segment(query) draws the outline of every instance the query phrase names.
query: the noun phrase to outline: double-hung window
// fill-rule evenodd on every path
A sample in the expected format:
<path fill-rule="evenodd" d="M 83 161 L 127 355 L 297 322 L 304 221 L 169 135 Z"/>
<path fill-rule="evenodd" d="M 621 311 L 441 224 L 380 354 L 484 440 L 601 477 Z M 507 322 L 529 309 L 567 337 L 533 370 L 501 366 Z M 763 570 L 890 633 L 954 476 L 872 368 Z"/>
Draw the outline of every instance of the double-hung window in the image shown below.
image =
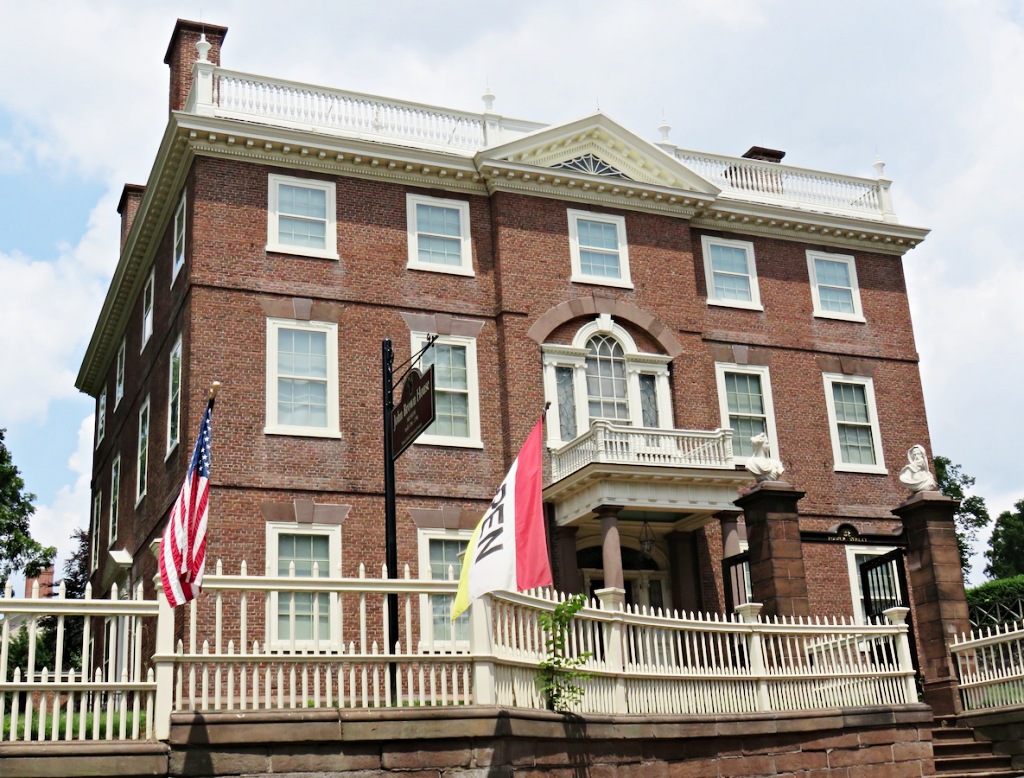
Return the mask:
<path fill-rule="evenodd" d="M 109 546 L 113 547 L 117 539 L 118 531 L 121 459 L 119 454 L 113 461 L 111 468 L 111 487 L 109 521 Z"/>
<path fill-rule="evenodd" d="M 827 373 L 823 375 L 835 470 L 870 473 L 886 473 L 872 379 L 868 377 L 852 376 Z"/>
<path fill-rule="evenodd" d="M 340 575 L 341 525 L 302 525 L 272 522 L 267 524 L 267 574 L 300 579 L 336 577 Z M 293 643 L 305 647 L 321 646 L 325 648 L 339 644 L 340 619 L 337 593 L 309 591 L 287 591 L 287 586 L 282 586 L 280 592 L 274 591 L 271 595 L 270 641 L 272 646 L 283 647 Z"/>
<path fill-rule="evenodd" d="M 116 362 L 115 391 L 115 397 L 114 408 L 116 410 L 124 394 L 125 382 L 125 350 L 126 346 L 125 339 L 122 339 L 117 355 Z"/>
<path fill-rule="evenodd" d="M 624 217 L 569 209 L 568 214 L 569 240 L 571 257 L 572 281 L 626 288 L 633 288 L 630 273 L 625 221 Z"/>
<path fill-rule="evenodd" d="M 328 322 L 310 322 L 280 319 L 268 319 L 267 350 L 266 433 L 327 437 L 339 437 L 338 401 L 337 324 Z"/>
<path fill-rule="evenodd" d="M 169 360 L 168 387 L 168 399 L 167 454 L 169 455 L 179 443 L 180 435 L 180 406 L 181 384 L 182 350 L 182 342 L 180 334 L 170 353 Z"/>
<path fill-rule="evenodd" d="M 436 198 L 407 193 L 408 261 L 408 268 L 469 276 L 474 274 L 473 270 L 469 220 L 469 203 L 464 201 Z"/>
<path fill-rule="evenodd" d="M 747 241 L 729 240 L 705 235 L 701 237 L 707 288 L 707 304 L 758 310 L 763 310 L 760 299 L 753 244 Z"/>
<path fill-rule="evenodd" d="M 107 391 L 105 387 L 99 396 L 97 405 L 96 436 L 95 445 L 97 448 L 105 436 L 107 403 Z"/>
<path fill-rule="evenodd" d="M 335 185 L 331 182 L 272 174 L 269 176 L 268 219 L 268 251 L 280 252 L 338 260 L 336 224 Z"/>
<path fill-rule="evenodd" d="M 94 496 L 92 513 L 90 545 L 90 572 L 96 570 L 98 566 L 99 550 L 99 538 L 102 503 L 102 492 L 98 491 Z"/>
<path fill-rule="evenodd" d="M 471 532 L 459 530 L 425 529 L 419 531 L 419 565 L 422 579 L 458 581 L 461 571 L 462 559 L 461 554 L 465 551 Z M 447 594 L 431 594 L 421 597 L 421 620 L 423 640 L 426 649 L 443 649 L 450 650 L 457 647 L 468 647 L 469 635 L 469 625 L 468 612 L 462 614 L 453 622 L 450 617 L 454 596 Z"/>
<path fill-rule="evenodd" d="M 815 251 L 807 251 L 808 268 L 811 288 L 814 315 L 818 317 L 841 319 L 852 321 L 864 321 L 857 278 L 855 260 L 854 256 L 826 253 Z"/>
<path fill-rule="evenodd" d="M 173 235 L 172 277 L 171 282 L 172 285 L 184 263 L 185 255 L 185 231 L 186 209 L 186 195 L 183 193 L 176 210 L 174 218 Z"/>
<path fill-rule="evenodd" d="M 140 352 L 144 349 L 153 333 L 154 323 L 154 275 L 155 271 L 152 270 L 145 284 L 143 294 L 142 329 L 142 334 Z"/>
<path fill-rule="evenodd" d="M 142 406 L 139 413 L 139 419 L 137 453 L 137 463 L 136 504 L 145 497 L 147 490 L 150 412 L 150 404 L 148 396 Z"/>
<path fill-rule="evenodd" d="M 754 453 L 751 438 L 763 433 L 768 436 L 771 456 L 779 458 L 768 366 L 756 366 L 716 363 L 716 378 L 722 427 L 733 430 L 733 450 L 736 461 L 742 464 Z"/>
<path fill-rule="evenodd" d="M 482 444 L 480 433 L 479 394 L 477 367 L 476 340 L 468 337 L 454 336 L 440 336 L 424 354 L 421 363 L 423 369 L 434 365 L 435 401 L 435 422 L 418 438 L 417 443 L 481 448 Z M 413 354 L 421 349 L 429 336 L 422 333 L 413 333 L 412 340 Z"/>

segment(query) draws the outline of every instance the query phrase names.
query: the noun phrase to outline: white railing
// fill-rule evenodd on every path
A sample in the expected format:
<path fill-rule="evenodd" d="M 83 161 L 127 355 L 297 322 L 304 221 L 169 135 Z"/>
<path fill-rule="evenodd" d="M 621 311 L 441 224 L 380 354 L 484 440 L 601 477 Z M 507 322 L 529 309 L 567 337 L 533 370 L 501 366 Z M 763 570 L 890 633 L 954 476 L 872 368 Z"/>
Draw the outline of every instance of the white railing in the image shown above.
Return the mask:
<path fill-rule="evenodd" d="M 587 431 L 551 454 L 552 482 L 557 481 L 591 463 L 608 464 L 631 464 L 670 467 L 687 467 L 729 469 L 734 467 L 732 447 L 732 430 L 698 431 L 644 428 L 613 424 L 605 420 L 595 420 Z"/>
<path fill-rule="evenodd" d="M 978 710 L 1020 705 L 1024 704 L 1024 624 L 1007 624 L 996 627 L 974 630 L 968 635 L 962 634 L 954 639 L 950 645 L 950 650 L 956 664 L 960 681 L 960 690 L 965 710 Z"/>
<path fill-rule="evenodd" d="M 0 740 L 17 741 L 100 740 L 153 738 L 155 683 L 153 669 L 143 666 L 143 623 L 158 616 L 157 602 L 142 600 L 141 584 L 130 599 L 121 599 L 115 584 L 107 601 L 91 599 L 91 587 L 87 587 L 84 599 L 66 599 L 63 583 L 54 598 L 40 597 L 37 582 L 31 598 L 15 598 L 9 585 L 0 601 L 3 618 L 0 639 Z M 103 645 L 102 653 L 93 656 L 93 645 Z M 80 631 L 80 640 L 70 640 L 70 634 Z M 52 663 L 45 662 L 38 651 L 44 651 Z"/>
<path fill-rule="evenodd" d="M 580 713 L 705 714 L 816 709 L 835 706 L 898 705 L 916 702 L 915 676 L 907 636 L 906 607 L 887 610 L 888 625 L 863 625 L 840 619 L 827 621 L 794 618 L 764 623 L 758 616 L 761 604 L 744 604 L 732 618 L 709 614 L 671 615 L 634 607 L 618 610 L 622 592 L 604 590 L 605 603 L 591 602 L 575 616 L 568 643 L 570 657 L 589 656 L 579 670 L 589 676 L 579 683 L 586 691 L 576 710 Z M 552 609 L 565 595 L 526 596 L 503 593 L 493 596 L 496 696 L 498 705 L 544 707 L 534 681 L 537 663 L 544 657 L 544 633 L 537 618 L 541 610 Z"/>
<path fill-rule="evenodd" d="M 505 142 L 545 126 L 538 123 L 517 120 L 490 114 L 479 114 L 253 75 L 217 68 L 208 63 L 198 63 L 186 111 L 316 131 L 331 134 L 349 134 L 387 138 L 430 148 L 459 149 L 471 152 L 501 142 Z"/>
<path fill-rule="evenodd" d="M 731 196 L 812 210 L 876 217 L 888 221 L 895 221 L 888 179 L 873 179 L 847 176 L 750 159 L 715 155 L 677 149 L 675 155 L 684 164 Z"/>

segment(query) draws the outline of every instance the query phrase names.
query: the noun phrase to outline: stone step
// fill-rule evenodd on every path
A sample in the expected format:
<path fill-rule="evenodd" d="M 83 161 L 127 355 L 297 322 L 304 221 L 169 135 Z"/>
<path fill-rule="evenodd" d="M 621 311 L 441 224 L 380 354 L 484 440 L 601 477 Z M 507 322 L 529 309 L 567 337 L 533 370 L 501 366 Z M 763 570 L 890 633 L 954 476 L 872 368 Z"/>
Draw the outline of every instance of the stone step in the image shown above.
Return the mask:
<path fill-rule="evenodd" d="M 935 761 L 935 769 L 936 775 L 946 776 L 957 775 L 965 775 L 978 776 L 979 774 L 994 773 L 1005 775 L 1019 775 L 1020 771 L 1014 770 L 1011 765 L 1010 757 L 993 755 L 990 749 L 988 754 L 975 754 L 964 756 L 950 756 L 946 757 L 936 756 Z"/>

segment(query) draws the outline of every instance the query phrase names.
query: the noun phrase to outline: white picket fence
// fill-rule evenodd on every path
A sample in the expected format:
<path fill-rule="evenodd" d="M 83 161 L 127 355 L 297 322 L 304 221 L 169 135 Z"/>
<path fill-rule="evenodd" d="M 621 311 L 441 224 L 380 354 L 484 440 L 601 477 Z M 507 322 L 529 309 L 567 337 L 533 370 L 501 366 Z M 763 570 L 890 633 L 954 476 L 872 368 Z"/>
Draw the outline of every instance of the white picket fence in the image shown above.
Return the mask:
<path fill-rule="evenodd" d="M 976 630 L 956 637 L 950 645 L 950 651 L 955 661 L 960 681 L 961 696 L 965 710 L 980 710 L 1020 705 L 1024 704 L 1024 623 L 1013 623 Z"/>
<path fill-rule="evenodd" d="M 431 598 L 451 598 L 458 584 L 453 580 L 415 580 L 407 567 L 399 580 L 368 576 L 362 568 L 357 578 L 300 576 L 250 576 L 243 564 L 237 574 L 224 574 L 220 562 L 205 581 L 203 597 L 174 613 L 160 592 L 157 601 L 125 600 L 14 599 L 0 599 L 3 620 L 0 690 L 11 695 L 9 739 L 27 740 L 167 738 L 172 712 L 489 705 L 546 708 L 535 677 L 546 652 L 540 613 L 553 610 L 567 595 L 549 591 L 499 593 L 479 599 L 470 610 L 469 623 L 450 635 L 434 636 L 447 625 L 435 622 Z M 758 603 L 741 606 L 736 615 L 678 614 L 624 606 L 622 589 L 606 589 L 581 609 L 572 623 L 566 652 L 583 658 L 579 713 L 692 714 L 807 710 L 833 706 L 900 705 L 917 701 L 907 637 L 906 608 L 890 609 L 887 624 L 861 625 L 838 619 L 760 620 Z M 80 667 L 58 673 L 36 667 L 30 655 L 25 673 L 7 668 L 12 623 L 23 617 L 32 636 L 46 615 L 57 616 L 57 645 L 61 647 L 66 619 L 84 618 L 83 666 L 100 668 L 87 680 Z M 395 654 L 388 653 L 388 595 L 397 597 L 399 630 Z M 90 629 L 98 630 L 105 623 L 104 656 L 91 657 Z M 184 638 L 175 640 L 175 616 Z"/>

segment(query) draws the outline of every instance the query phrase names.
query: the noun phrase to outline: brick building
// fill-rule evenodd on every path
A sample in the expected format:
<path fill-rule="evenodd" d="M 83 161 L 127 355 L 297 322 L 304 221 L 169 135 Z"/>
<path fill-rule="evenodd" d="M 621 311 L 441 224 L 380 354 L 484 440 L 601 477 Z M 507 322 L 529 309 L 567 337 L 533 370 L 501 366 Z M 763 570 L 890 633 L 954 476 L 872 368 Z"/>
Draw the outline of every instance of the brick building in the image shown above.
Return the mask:
<path fill-rule="evenodd" d="M 223 382 L 216 413 L 208 558 L 255 571 L 357 575 L 358 565 L 384 562 L 380 365 L 382 339 L 391 338 L 401 364 L 433 334 L 439 338 L 426 357 L 438 375 L 437 422 L 397 463 L 399 560 L 416 576 L 445 574 L 547 401 L 546 499 L 557 584 L 574 591 L 620 582 L 631 601 L 683 610 L 722 611 L 727 605 L 721 560 L 743 553 L 747 537 L 737 495 L 754 484 L 744 466 L 754 434 L 764 432 L 797 492 L 807 611 L 823 614 L 860 614 L 858 563 L 902 542 L 892 510 L 907 495 L 896 478 L 911 444 L 930 444 L 901 259 L 928 234 L 897 222 L 880 162 L 877 178 L 857 178 L 782 165 L 783 152 L 755 147 L 735 157 L 684 151 L 670 142 L 668 127 L 651 143 L 601 112 L 557 126 L 510 119 L 495 112 L 490 93 L 478 114 L 240 74 L 219 66 L 226 28 L 179 20 L 168 47 L 171 110 L 149 181 L 123 190 L 121 256 L 76 383 L 97 400 L 92 523 L 93 587 L 151 582 L 157 568 L 149 545 L 159 537 L 183 476 L 211 381 Z M 441 599 L 427 628 L 450 630 Z M 267 640 L 283 639 L 282 626 L 271 621 Z"/>

